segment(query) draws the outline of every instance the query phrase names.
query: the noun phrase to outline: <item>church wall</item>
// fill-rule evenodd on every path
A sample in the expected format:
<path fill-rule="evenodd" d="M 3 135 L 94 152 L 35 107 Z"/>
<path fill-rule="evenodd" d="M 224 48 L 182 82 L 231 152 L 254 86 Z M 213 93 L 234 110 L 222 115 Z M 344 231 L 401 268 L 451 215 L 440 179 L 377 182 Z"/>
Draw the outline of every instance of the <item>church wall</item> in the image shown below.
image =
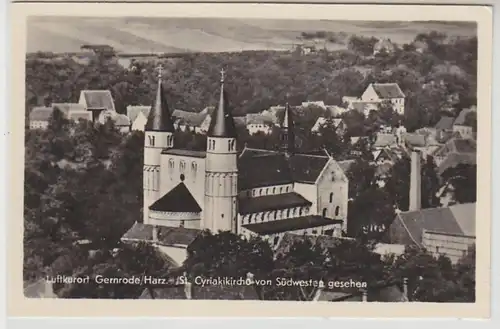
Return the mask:
<path fill-rule="evenodd" d="M 187 246 L 169 246 L 157 245 L 158 249 L 163 253 L 169 257 L 171 261 L 173 261 L 175 267 L 180 267 L 187 258 L 188 255 L 187 250 Z"/>
<path fill-rule="evenodd" d="M 271 221 L 279 220 L 304 216 L 311 214 L 311 207 L 295 207 L 293 208 L 274 210 L 270 211 L 247 214 L 241 215 L 240 213 L 238 216 L 238 222 L 240 226 L 243 225 L 259 223 Z"/>
<path fill-rule="evenodd" d="M 317 207 L 318 214 L 328 218 L 336 219 L 340 219 L 344 221 L 344 229 L 347 229 L 347 223 L 346 221 L 347 217 L 348 195 L 348 180 L 344 173 L 336 161 L 332 159 L 328 163 L 317 181 L 318 194 L 317 203 Z"/>
<path fill-rule="evenodd" d="M 205 179 L 205 158 L 200 158 L 165 154 L 161 154 L 161 161 L 160 186 L 160 197 L 164 195 L 180 183 L 181 183 L 181 175 L 184 175 L 184 183 L 202 209 L 204 209 Z"/>
<path fill-rule="evenodd" d="M 304 229 L 294 230 L 266 235 L 259 235 L 243 227 L 241 229 L 240 233 L 244 235 L 248 239 L 254 236 L 260 236 L 263 240 L 268 242 L 272 246 L 270 247 L 275 247 L 276 245 L 281 239 L 285 233 L 288 233 L 300 235 L 324 235 L 341 237 L 341 224 L 329 224 L 323 226 L 311 228 Z"/>
<path fill-rule="evenodd" d="M 168 212 L 150 211 L 149 215 L 150 217 L 149 221 L 151 225 L 154 225 L 170 227 L 182 227 L 195 229 L 199 229 L 201 225 L 200 213 L 178 213 Z"/>
<path fill-rule="evenodd" d="M 280 185 L 261 187 L 245 190 L 239 192 L 239 196 L 242 197 L 256 197 L 268 195 L 272 195 L 292 192 L 293 190 L 293 184 L 283 184 L 285 185 Z"/>
<path fill-rule="evenodd" d="M 295 183 L 294 186 L 294 191 L 299 194 L 312 203 L 310 211 L 311 211 L 311 214 L 318 214 L 317 202 L 318 200 L 318 190 L 317 186 L 313 183 L 309 184 L 303 183 Z"/>

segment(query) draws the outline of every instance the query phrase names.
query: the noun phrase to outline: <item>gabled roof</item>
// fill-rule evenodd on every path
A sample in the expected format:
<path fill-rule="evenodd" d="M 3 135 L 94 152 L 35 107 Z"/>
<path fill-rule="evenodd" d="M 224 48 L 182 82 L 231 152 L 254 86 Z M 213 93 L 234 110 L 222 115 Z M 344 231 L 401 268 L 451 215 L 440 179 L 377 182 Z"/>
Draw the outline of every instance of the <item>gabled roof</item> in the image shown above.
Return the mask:
<path fill-rule="evenodd" d="M 113 111 L 115 110 L 114 103 L 111 92 L 108 90 L 82 90 L 81 93 L 85 101 L 87 109 L 104 109 L 108 110 Z"/>
<path fill-rule="evenodd" d="M 321 173 L 327 164 L 329 162 L 330 158 L 326 156 L 322 156 L 301 154 L 295 154 L 289 158 L 289 162 L 291 169 L 293 180 L 300 183 L 315 183 Z"/>
<path fill-rule="evenodd" d="M 130 126 L 131 123 L 129 119 L 126 115 L 122 114 L 119 114 L 113 117 L 112 118 L 116 126 L 121 126 L 119 127 L 126 126 Z"/>
<path fill-rule="evenodd" d="M 166 246 L 181 245 L 185 246 L 189 246 L 198 236 L 202 231 L 197 229 L 192 229 L 181 227 L 164 227 L 158 226 L 158 244 Z"/>
<path fill-rule="evenodd" d="M 248 115 L 247 113 L 245 120 L 247 125 L 256 124 L 271 125 L 275 124 L 273 118 L 265 115 L 259 114 L 249 113 Z"/>
<path fill-rule="evenodd" d="M 59 108 L 63 113 L 67 114 L 70 112 L 77 111 L 81 112 L 86 110 L 84 106 L 82 104 L 76 103 L 52 103 L 52 108 Z"/>
<path fill-rule="evenodd" d="M 276 154 L 267 155 L 249 156 L 243 154 L 238 159 L 238 167 L 239 171 L 238 180 L 238 187 L 242 190 L 266 186 L 289 184 L 293 182 L 292 175 L 285 155 L 276 153 Z"/>
<path fill-rule="evenodd" d="M 132 122 L 137 118 L 138 114 L 142 112 L 143 115 L 147 118 L 151 109 L 151 106 L 138 105 L 136 106 L 129 105 L 128 107 L 127 105 L 127 115 L 128 117 Z"/>
<path fill-rule="evenodd" d="M 438 130 L 452 130 L 455 119 L 452 117 L 447 116 L 443 116 L 438 122 L 435 127 Z"/>
<path fill-rule="evenodd" d="M 415 147 L 422 147 L 426 146 L 426 136 L 420 134 L 414 133 L 405 133 L 403 136 L 404 141 L 409 145 Z"/>
<path fill-rule="evenodd" d="M 262 235 L 266 235 L 286 232 L 298 230 L 308 228 L 312 228 L 324 226 L 331 224 L 338 224 L 344 222 L 341 220 L 337 220 L 325 218 L 321 216 L 317 215 L 310 215 L 306 216 L 283 219 L 265 222 L 243 225 L 243 227 L 255 233 Z"/>
<path fill-rule="evenodd" d="M 378 148 L 391 146 L 396 144 L 397 140 L 396 136 L 392 134 L 382 133 L 378 133 L 376 136 L 376 140 L 373 146 L 374 147 L 378 147 Z"/>
<path fill-rule="evenodd" d="M 209 113 L 201 113 L 189 112 L 181 110 L 175 110 L 172 114 L 172 116 L 175 120 L 177 124 L 190 126 L 193 127 L 199 127 L 205 119 L 208 114 L 209 116 Z"/>
<path fill-rule="evenodd" d="M 467 116 L 469 113 L 473 113 L 477 111 L 476 110 L 475 108 L 467 108 L 469 109 L 464 109 L 460 112 L 458 116 L 454 122 L 454 125 L 465 125 Z"/>
<path fill-rule="evenodd" d="M 52 115 L 53 109 L 52 107 L 34 107 L 29 114 L 29 120 L 32 121 L 48 121 Z"/>
<path fill-rule="evenodd" d="M 149 209 L 153 211 L 172 212 L 178 212 L 197 213 L 203 211 L 199 205 L 183 182 L 181 182 L 175 187 L 151 205 Z"/>
<path fill-rule="evenodd" d="M 124 240 L 139 240 L 147 242 L 148 240 L 150 243 L 153 239 L 153 227 L 152 225 L 140 223 L 136 222 L 122 237 L 121 239 Z"/>
<path fill-rule="evenodd" d="M 80 111 L 76 112 L 70 111 L 68 117 L 71 120 L 77 121 L 81 119 L 91 121 L 92 119 L 92 113 L 87 111 Z"/>
<path fill-rule="evenodd" d="M 248 197 L 240 199 L 238 205 L 240 214 L 245 214 L 263 212 L 273 210 L 277 210 L 293 208 L 298 207 L 310 206 L 312 203 L 299 194 L 294 192 L 287 193 L 275 194 L 270 195 L 248 198 Z"/>
<path fill-rule="evenodd" d="M 404 94 L 397 83 L 373 83 L 372 85 L 374 90 L 381 99 L 402 98 L 406 97 L 405 96 Z"/>
<path fill-rule="evenodd" d="M 422 209 L 415 211 L 401 212 L 396 215 L 396 220 L 400 220 L 412 239 L 417 245 L 422 246 L 422 238 L 424 230 L 446 234 L 465 235 L 470 235 L 475 232 L 470 228 L 475 227 L 475 203 L 469 203 L 456 208 L 446 207 Z M 465 211 L 463 215 L 456 216 L 460 210 Z"/>

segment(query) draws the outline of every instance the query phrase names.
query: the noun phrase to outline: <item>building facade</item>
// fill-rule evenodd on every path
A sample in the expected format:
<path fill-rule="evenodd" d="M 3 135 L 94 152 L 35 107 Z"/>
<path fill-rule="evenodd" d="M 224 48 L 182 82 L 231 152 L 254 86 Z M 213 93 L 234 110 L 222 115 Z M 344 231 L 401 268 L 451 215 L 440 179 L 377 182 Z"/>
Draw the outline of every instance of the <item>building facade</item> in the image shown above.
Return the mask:
<path fill-rule="evenodd" d="M 237 146 L 238 141 L 235 125 L 227 99 L 223 77 L 221 81 L 221 87 L 218 107 L 214 110 L 207 133 L 206 151 L 197 151 L 175 148 L 174 124 L 164 94 L 160 77 L 155 104 L 149 114 L 145 130 L 144 161 L 144 202 L 142 223 L 136 223 L 134 230 L 152 230 L 151 240 L 158 240 L 156 229 L 163 227 L 174 227 L 187 230 L 229 231 L 247 236 L 260 235 L 270 239 L 286 232 L 307 232 L 313 234 L 339 235 L 346 230 L 348 181 L 344 171 L 334 159 L 327 155 L 321 156 L 295 153 L 295 146 L 293 112 L 287 104 L 281 128 L 282 149 L 278 151 L 245 148 L 239 152 Z M 126 240 L 135 240 L 132 228 L 127 234 Z"/>

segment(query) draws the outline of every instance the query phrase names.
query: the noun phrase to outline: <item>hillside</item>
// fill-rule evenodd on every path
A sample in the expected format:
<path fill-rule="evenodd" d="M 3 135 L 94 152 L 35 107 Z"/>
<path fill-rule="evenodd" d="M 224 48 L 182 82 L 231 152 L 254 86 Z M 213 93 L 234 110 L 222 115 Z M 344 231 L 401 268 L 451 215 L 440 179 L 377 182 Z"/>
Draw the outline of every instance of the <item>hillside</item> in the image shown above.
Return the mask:
<path fill-rule="evenodd" d="M 284 20 L 254 19 L 248 20 L 226 19 L 158 18 L 129 17 L 118 18 L 52 17 L 33 17 L 28 20 L 27 52 L 45 51 L 58 52 L 77 52 L 82 44 L 107 44 L 122 52 L 213 52 L 255 50 L 289 50 L 293 45 L 301 42 L 298 38 L 302 32 L 325 31 L 379 38 L 386 37 L 397 43 L 408 43 L 419 33 L 427 33 L 433 30 L 437 30 L 451 36 L 472 36 L 476 34 L 476 29 L 473 23 L 428 22 L 370 22 L 317 20 L 313 21 L 299 20 Z M 326 43 L 327 48 L 336 49 L 345 47 L 341 44 Z"/>

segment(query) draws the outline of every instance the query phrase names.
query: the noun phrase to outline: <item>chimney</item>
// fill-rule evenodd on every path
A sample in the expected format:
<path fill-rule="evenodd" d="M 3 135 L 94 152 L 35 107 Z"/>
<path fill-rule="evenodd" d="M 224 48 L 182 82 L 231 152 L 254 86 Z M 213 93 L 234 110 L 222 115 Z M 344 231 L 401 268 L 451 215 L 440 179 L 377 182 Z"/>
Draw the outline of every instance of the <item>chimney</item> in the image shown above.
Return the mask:
<path fill-rule="evenodd" d="M 368 301 L 367 298 L 367 290 L 364 290 L 362 294 L 362 302 L 366 302 Z"/>
<path fill-rule="evenodd" d="M 405 277 L 403 280 L 403 297 L 405 301 L 409 301 L 408 296 L 408 279 Z"/>
<path fill-rule="evenodd" d="M 409 203 L 409 211 L 415 211 L 420 210 L 421 206 L 421 156 L 419 151 L 413 149 L 411 156 L 411 167 L 410 180 Z"/>
<path fill-rule="evenodd" d="M 184 290 L 186 298 L 187 299 L 192 299 L 192 294 L 193 290 L 192 283 L 188 281 L 187 280 L 184 286 Z"/>

